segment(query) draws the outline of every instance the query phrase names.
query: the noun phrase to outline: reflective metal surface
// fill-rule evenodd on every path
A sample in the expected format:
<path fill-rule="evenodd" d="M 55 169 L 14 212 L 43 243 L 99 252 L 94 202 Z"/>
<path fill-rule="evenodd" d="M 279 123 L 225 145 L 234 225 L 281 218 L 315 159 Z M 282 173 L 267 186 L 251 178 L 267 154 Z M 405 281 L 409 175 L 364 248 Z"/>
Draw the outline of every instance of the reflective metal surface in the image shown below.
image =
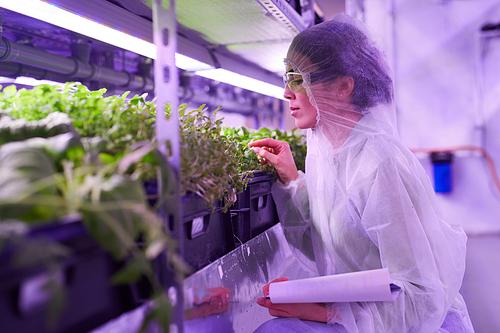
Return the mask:
<path fill-rule="evenodd" d="M 277 224 L 233 251 L 185 279 L 184 284 L 184 332 L 253 332 L 259 325 L 272 318 L 268 313 L 267 309 L 257 305 L 256 298 L 263 296 L 262 287 L 274 279 L 285 276 L 294 279 L 304 278 L 313 276 L 310 270 L 297 260 L 284 236 L 281 224 Z"/>
<path fill-rule="evenodd" d="M 184 316 L 182 333 L 224 333 L 239 332 L 243 333 L 252 332 L 265 322 L 273 318 L 269 314 L 267 309 L 257 305 L 256 299 L 263 296 L 262 287 L 274 279 L 281 277 L 288 277 L 292 279 L 306 278 L 315 276 L 312 269 L 307 269 L 302 261 L 298 260 L 286 240 L 280 223 L 257 236 L 233 251 L 185 279 L 183 286 Z M 126 313 L 102 326 L 95 329 L 91 333 L 107 333 L 111 332 L 134 333 L 139 329 L 145 316 L 150 308 L 151 304 L 147 303 L 132 311 Z M 157 327 L 153 326 L 149 328 L 148 333 L 158 333 Z"/>

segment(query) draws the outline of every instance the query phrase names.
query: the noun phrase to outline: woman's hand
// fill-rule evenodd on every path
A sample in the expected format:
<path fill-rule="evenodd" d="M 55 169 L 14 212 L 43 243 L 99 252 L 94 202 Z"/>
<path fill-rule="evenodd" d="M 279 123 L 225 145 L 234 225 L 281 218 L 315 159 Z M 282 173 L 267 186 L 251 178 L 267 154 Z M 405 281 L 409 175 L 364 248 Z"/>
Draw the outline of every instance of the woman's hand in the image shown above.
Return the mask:
<path fill-rule="evenodd" d="M 262 297 L 257 299 L 257 304 L 258 304 L 269 309 L 269 314 L 273 316 L 291 318 L 296 318 L 304 320 L 314 321 L 326 323 L 327 321 L 327 311 L 325 304 L 319 303 L 292 303 L 274 304 L 268 299 Z M 272 283 L 288 281 L 288 277 L 282 277 L 274 280 L 262 288 L 265 296 L 269 295 L 269 285 Z"/>
<path fill-rule="evenodd" d="M 263 159 L 263 163 L 268 163 L 274 166 L 278 174 L 279 180 L 285 185 L 298 178 L 298 173 L 291 151 L 289 144 L 286 142 L 268 138 L 252 142 L 249 145 L 253 150 L 257 154 Z"/>

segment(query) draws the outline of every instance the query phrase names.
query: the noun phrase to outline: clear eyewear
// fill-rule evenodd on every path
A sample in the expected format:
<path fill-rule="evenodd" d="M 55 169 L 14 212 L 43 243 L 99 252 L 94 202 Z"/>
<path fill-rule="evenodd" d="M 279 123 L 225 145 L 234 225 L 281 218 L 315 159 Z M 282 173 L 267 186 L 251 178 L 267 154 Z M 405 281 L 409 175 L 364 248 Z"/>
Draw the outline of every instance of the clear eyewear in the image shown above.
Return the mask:
<path fill-rule="evenodd" d="M 296 92 L 302 89 L 303 78 L 301 73 L 296 72 L 288 72 L 283 75 L 283 81 L 285 88 L 288 86 L 290 90 Z"/>

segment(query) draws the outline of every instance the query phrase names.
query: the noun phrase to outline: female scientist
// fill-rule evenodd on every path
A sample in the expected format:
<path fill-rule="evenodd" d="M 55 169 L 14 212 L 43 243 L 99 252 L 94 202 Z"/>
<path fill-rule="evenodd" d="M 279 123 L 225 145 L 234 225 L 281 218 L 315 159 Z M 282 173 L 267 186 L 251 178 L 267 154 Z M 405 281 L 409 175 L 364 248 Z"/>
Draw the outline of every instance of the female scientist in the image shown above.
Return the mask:
<path fill-rule="evenodd" d="M 389 270 L 392 281 L 403 289 L 395 302 L 371 302 L 296 304 L 274 304 L 268 299 L 258 298 L 258 304 L 268 308 L 271 315 L 281 317 L 268 321 L 258 328 L 257 332 L 302 332 L 313 331 L 361 333 L 404 332 L 473 332 L 465 304 L 459 292 L 465 268 L 466 236 L 460 227 L 450 225 L 443 221 L 432 187 L 427 175 L 413 154 L 400 143 L 396 128 L 392 77 L 383 54 L 372 35 L 362 23 L 343 13 L 331 20 L 311 27 L 296 36 L 287 52 L 284 96 L 289 100 L 291 113 L 298 128 L 307 129 L 307 144 L 306 173 L 297 172 L 288 143 L 270 139 L 255 141 L 249 145 L 265 161 L 275 166 L 280 181 L 273 186 L 273 194 L 286 237 L 299 256 L 312 263 L 311 267 L 321 275 L 327 275 L 385 268 Z M 266 295 L 268 285 L 263 288 Z"/>

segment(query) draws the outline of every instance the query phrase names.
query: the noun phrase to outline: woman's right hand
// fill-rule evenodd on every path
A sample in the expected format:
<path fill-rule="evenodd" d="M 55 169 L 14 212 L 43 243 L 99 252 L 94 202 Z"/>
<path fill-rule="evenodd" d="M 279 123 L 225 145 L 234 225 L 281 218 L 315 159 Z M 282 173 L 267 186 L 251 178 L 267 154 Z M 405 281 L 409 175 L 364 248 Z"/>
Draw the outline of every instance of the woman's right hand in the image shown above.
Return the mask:
<path fill-rule="evenodd" d="M 267 139 L 258 140 L 250 143 L 249 146 L 252 147 L 252 150 L 266 161 L 275 167 L 276 171 L 277 171 L 279 180 L 285 185 L 298 178 L 299 175 L 293 158 L 289 144 L 287 142 L 266 138 Z"/>

